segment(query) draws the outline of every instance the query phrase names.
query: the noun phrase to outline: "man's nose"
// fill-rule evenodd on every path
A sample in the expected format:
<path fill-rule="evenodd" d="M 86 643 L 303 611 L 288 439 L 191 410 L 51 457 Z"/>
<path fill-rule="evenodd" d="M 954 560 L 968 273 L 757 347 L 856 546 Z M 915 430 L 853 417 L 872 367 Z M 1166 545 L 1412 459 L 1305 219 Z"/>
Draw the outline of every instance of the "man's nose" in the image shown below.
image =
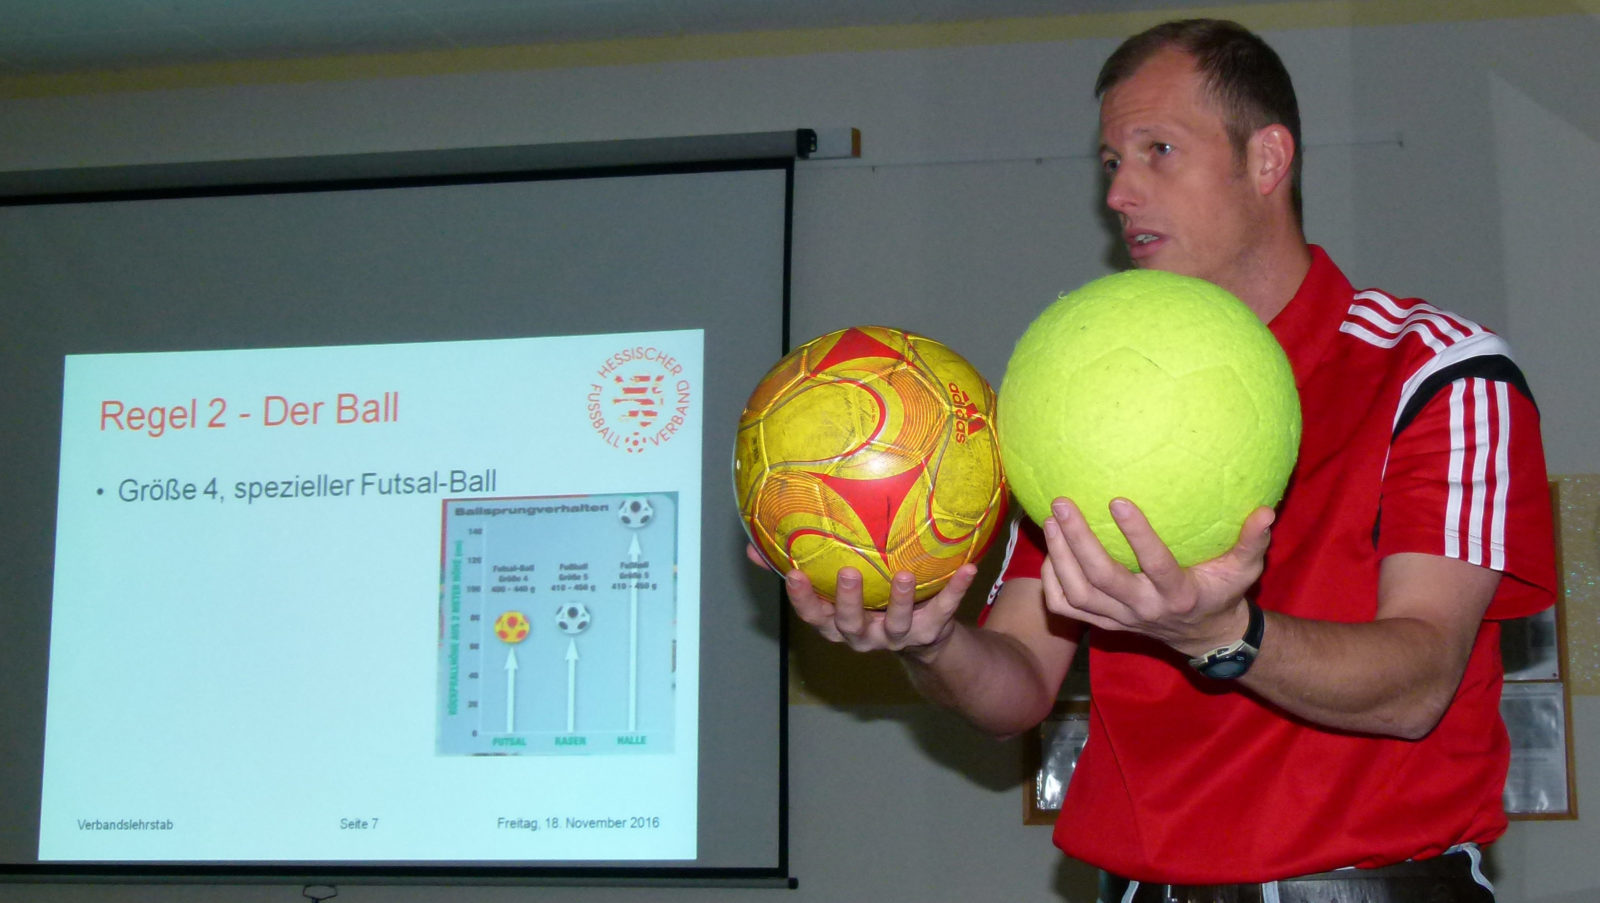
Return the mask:
<path fill-rule="evenodd" d="M 1142 191 L 1130 172 L 1125 168 L 1121 168 L 1111 176 L 1106 195 L 1106 202 L 1109 208 L 1121 214 L 1127 214 L 1137 207 L 1142 197 Z"/>

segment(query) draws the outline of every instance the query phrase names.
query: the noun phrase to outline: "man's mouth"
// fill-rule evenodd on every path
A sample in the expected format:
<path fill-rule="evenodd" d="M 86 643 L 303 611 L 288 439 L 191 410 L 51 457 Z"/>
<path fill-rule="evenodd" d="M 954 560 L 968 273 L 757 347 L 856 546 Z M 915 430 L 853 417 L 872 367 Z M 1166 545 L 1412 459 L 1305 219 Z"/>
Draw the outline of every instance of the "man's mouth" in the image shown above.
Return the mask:
<path fill-rule="evenodd" d="M 1164 246 L 1164 236 L 1159 233 L 1147 231 L 1129 229 L 1124 234 L 1124 239 L 1130 255 L 1134 260 L 1139 260 L 1157 252 L 1160 246 Z"/>

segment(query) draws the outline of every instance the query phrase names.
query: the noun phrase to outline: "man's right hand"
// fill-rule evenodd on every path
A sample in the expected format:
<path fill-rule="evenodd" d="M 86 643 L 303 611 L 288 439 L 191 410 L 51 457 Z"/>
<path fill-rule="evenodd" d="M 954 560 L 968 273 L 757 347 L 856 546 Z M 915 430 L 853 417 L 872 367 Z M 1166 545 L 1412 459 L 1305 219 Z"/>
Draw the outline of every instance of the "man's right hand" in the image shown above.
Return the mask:
<path fill-rule="evenodd" d="M 857 651 L 890 650 L 924 661 L 930 659 L 955 629 L 954 615 L 977 573 L 977 566 L 970 563 L 961 566 L 937 595 L 919 603 L 914 598 L 915 580 L 911 572 L 898 572 L 891 581 L 891 597 L 886 609 L 870 610 L 862 605 L 862 577 L 856 569 L 847 567 L 838 572 L 836 598 L 831 600 L 817 592 L 805 574 L 796 568 L 785 575 L 785 587 L 789 599 L 798 616 L 831 642 L 842 643 Z M 747 546 L 747 555 L 756 565 L 769 566 L 753 546 Z"/>
<path fill-rule="evenodd" d="M 885 610 L 864 609 L 861 600 L 861 575 L 850 567 L 839 571 L 837 597 L 833 601 L 818 593 L 808 578 L 798 570 L 786 574 L 786 591 L 796 614 L 825 638 L 859 651 L 889 650 L 897 653 L 915 689 L 930 700 L 957 712 L 978 727 L 998 737 L 1010 737 L 1036 724 L 1050 711 L 1077 644 L 1079 630 L 1053 630 L 1039 579 L 1012 578 L 1001 588 L 984 629 L 966 625 L 953 617 L 979 569 L 972 563 L 961 566 L 937 595 L 917 603 L 911 573 L 899 572 L 891 582 L 891 598 Z M 751 560 L 765 568 L 767 564 L 753 547 L 746 549 Z"/>

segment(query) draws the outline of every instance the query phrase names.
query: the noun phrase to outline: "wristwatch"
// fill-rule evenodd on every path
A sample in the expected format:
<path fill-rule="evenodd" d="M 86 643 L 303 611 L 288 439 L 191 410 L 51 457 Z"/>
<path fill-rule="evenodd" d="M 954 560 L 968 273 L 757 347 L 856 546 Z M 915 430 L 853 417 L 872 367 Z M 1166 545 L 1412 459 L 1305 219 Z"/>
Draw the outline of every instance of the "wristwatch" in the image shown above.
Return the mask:
<path fill-rule="evenodd" d="M 1201 656 L 1189 659 L 1189 664 L 1207 678 L 1223 680 L 1239 678 L 1247 672 L 1258 655 L 1264 630 L 1264 617 L 1261 608 L 1252 600 L 1246 599 L 1248 610 L 1248 624 L 1243 638 L 1231 644 L 1217 648 Z"/>

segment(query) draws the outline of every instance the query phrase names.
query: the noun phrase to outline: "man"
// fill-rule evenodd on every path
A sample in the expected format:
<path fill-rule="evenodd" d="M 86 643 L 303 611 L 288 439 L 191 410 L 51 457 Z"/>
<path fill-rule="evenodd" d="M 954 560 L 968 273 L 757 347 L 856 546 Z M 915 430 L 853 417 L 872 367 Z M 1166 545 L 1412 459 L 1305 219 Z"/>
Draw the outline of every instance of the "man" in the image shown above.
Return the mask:
<path fill-rule="evenodd" d="M 1499 715 L 1498 619 L 1528 615 L 1551 604 L 1555 584 L 1550 511 L 1536 409 L 1502 341 L 1479 326 L 1417 302 L 1354 289 L 1321 249 L 1305 243 L 1299 218 L 1299 120 L 1289 74 L 1261 40 L 1233 23 L 1193 19 L 1161 26 L 1130 39 L 1107 61 L 1097 85 L 1107 197 L 1135 265 L 1201 277 L 1229 289 L 1270 325 L 1293 365 L 1305 415 L 1301 453 L 1282 504 L 1250 515 L 1234 548 L 1214 560 L 1181 569 L 1131 501 L 1115 500 L 1111 511 L 1142 565 L 1135 574 L 1111 560 L 1069 498 L 1057 500 L 1045 524 L 1014 533 L 1004 573 L 979 628 L 952 619 L 976 571 L 967 565 L 936 598 L 913 605 L 909 575 L 899 575 L 886 612 L 862 610 L 859 575 L 841 570 L 836 601 L 820 598 L 798 571 L 786 577 L 797 614 L 834 642 L 898 652 L 919 691 L 999 736 L 1017 734 L 1044 718 L 1080 645 L 1090 648 L 1091 729 L 1056 827 L 1055 840 L 1068 854 L 1105 868 L 1114 900 L 1328 900 L 1329 880 L 1364 882 L 1362 900 L 1423 880 L 1433 900 L 1492 900 L 1476 851 L 1505 830 L 1500 801 L 1509 747 Z"/>

